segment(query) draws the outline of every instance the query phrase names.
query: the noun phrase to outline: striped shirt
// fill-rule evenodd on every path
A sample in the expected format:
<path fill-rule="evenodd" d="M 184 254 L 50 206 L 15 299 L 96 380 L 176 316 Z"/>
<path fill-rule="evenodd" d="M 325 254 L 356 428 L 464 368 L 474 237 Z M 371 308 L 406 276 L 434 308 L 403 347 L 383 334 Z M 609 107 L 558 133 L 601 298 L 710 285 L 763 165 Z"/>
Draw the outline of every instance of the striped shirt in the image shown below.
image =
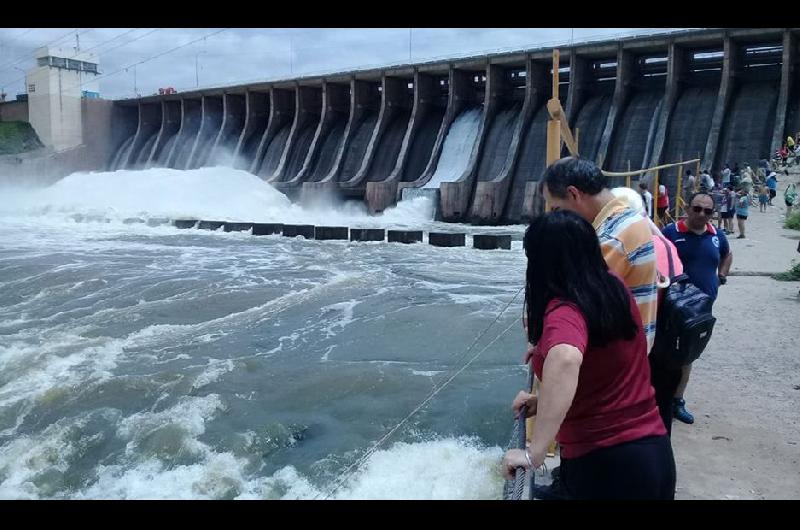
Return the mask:
<path fill-rule="evenodd" d="M 620 275 L 635 298 L 641 317 L 644 331 L 646 335 L 649 353 L 653 343 L 656 329 L 657 297 L 657 262 L 651 232 L 646 219 L 627 206 L 624 199 L 616 198 L 605 205 L 592 222 L 598 237 L 604 258 L 610 269 Z"/>

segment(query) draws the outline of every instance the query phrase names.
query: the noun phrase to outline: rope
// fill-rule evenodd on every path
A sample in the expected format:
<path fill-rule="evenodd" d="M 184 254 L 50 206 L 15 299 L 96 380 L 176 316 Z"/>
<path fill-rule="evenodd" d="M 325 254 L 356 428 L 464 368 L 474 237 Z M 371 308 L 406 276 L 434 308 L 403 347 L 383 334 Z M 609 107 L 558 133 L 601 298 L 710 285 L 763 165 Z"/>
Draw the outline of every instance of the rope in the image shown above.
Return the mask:
<path fill-rule="evenodd" d="M 526 478 L 529 479 L 529 493 L 532 495 L 535 476 L 535 469 L 528 470 L 521 466 L 516 468 L 513 480 L 507 480 L 504 486 L 503 495 L 504 500 L 523 500 Z M 527 406 L 522 406 L 518 417 L 514 424 L 512 438 L 509 444 L 509 448 L 526 449 L 527 436 L 526 431 Z M 530 370 L 528 376 L 528 388 L 532 387 L 533 372 Z"/>
<path fill-rule="evenodd" d="M 506 328 L 441 385 L 437 387 L 412 411 L 372 446 L 366 451 L 364 455 L 346 469 L 332 490 L 325 495 L 324 499 L 328 499 L 341 488 L 342 485 L 374 454 L 378 447 L 392 435 L 413 416 L 433 399 L 434 397 L 467 368 L 488 348 L 508 332 L 517 323 L 515 319 L 510 325 Z M 495 323 L 493 322 L 487 329 L 491 327 Z M 320 495 L 318 494 L 315 499 Z"/>
<path fill-rule="evenodd" d="M 501 311 L 492 323 L 489 324 L 474 340 L 466 350 L 459 354 L 457 358 L 460 359 L 467 355 L 477 343 L 500 318 L 505 312 L 509 308 L 516 298 L 524 288 L 524 286 L 518 290 Z M 455 355 L 450 355 L 452 359 Z"/>

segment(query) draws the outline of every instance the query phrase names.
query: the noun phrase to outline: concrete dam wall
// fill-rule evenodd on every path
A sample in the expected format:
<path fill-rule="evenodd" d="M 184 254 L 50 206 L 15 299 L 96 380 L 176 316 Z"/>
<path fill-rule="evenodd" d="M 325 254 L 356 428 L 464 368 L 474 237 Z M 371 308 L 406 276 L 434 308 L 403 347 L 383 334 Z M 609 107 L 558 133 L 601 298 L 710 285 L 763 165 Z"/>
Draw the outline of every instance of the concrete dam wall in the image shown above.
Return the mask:
<path fill-rule="evenodd" d="M 442 221 L 499 224 L 526 222 L 544 207 L 537 185 L 545 166 L 547 100 L 551 97 L 553 76 L 558 75 L 559 92 L 569 123 L 577 135 L 580 155 L 616 172 L 700 157 L 703 167 L 717 173 L 727 164 L 743 166 L 771 156 L 788 134 L 800 131 L 800 90 L 796 30 L 778 29 L 697 30 L 562 47 L 559 73 L 552 72 L 552 48 L 547 48 L 264 83 L 212 89 L 114 102 L 107 169 L 163 167 L 189 169 L 211 165 L 227 165 L 251 171 L 295 200 L 305 200 L 323 192 L 365 201 L 372 212 L 380 212 L 405 197 L 426 194 L 438 202 L 437 212 Z M 677 170 L 660 173 L 673 198 L 677 187 Z"/>

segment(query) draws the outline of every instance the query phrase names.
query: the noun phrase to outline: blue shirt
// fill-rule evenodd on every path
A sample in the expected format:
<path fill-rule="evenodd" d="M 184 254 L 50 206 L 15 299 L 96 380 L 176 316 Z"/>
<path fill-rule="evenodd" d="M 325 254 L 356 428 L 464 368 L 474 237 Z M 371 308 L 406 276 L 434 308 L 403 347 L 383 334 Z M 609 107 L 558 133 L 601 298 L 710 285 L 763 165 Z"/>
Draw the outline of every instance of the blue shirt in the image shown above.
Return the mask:
<path fill-rule="evenodd" d="M 710 296 L 712 300 L 716 299 L 719 285 L 718 270 L 721 260 L 728 255 L 730 251 L 729 244 L 724 232 L 718 232 L 710 223 L 703 234 L 698 235 L 688 229 L 684 221 L 667 225 L 662 231 L 665 237 L 675 245 L 684 268 L 684 271 L 695 285 Z"/>
<path fill-rule="evenodd" d="M 744 195 L 739 197 L 738 196 L 736 207 L 736 215 L 747 217 L 748 216 L 750 200 L 748 195 Z"/>
<path fill-rule="evenodd" d="M 777 178 L 774 176 L 770 176 L 766 181 L 766 185 L 771 189 L 776 190 L 777 188 Z"/>

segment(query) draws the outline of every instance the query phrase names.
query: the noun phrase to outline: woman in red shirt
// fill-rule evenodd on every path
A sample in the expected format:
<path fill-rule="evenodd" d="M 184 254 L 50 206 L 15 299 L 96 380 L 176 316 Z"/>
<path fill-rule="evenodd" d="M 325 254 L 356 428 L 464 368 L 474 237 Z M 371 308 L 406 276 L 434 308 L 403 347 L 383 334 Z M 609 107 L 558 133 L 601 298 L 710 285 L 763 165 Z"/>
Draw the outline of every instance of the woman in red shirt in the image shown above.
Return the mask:
<path fill-rule="evenodd" d="M 647 356 L 647 346 L 636 301 L 620 278 L 608 269 L 592 226 L 576 214 L 561 210 L 536 218 L 525 233 L 524 244 L 527 257 L 526 297 L 529 342 L 535 345 L 530 360 L 541 385 L 538 397 L 521 391 L 512 404 L 517 413 L 523 404 L 527 405 L 529 415 L 536 415 L 536 426 L 528 450 L 510 449 L 503 458 L 503 473 L 510 478 L 517 467 L 536 468 L 542 465 L 548 445 L 555 438 L 561 446 L 561 480 L 568 497 L 579 499 L 674 499 L 675 465 L 670 443 L 656 405 Z"/>

